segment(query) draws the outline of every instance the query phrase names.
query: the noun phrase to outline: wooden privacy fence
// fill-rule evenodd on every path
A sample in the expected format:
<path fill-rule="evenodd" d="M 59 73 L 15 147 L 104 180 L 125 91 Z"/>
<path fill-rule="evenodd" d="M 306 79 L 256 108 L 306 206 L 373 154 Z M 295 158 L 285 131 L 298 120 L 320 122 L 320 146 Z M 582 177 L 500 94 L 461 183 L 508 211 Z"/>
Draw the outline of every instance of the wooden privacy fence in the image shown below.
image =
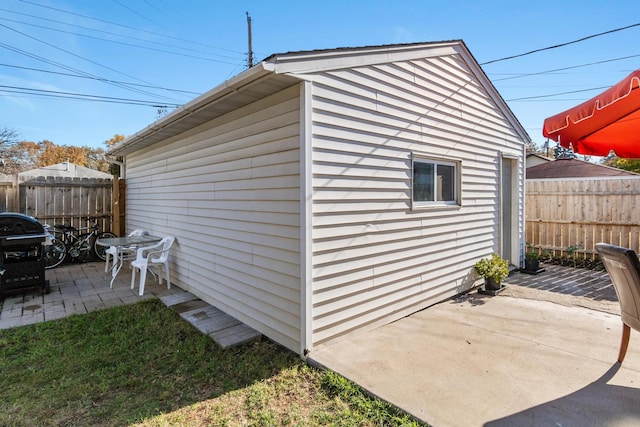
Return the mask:
<path fill-rule="evenodd" d="M 22 177 L 18 175 L 0 175 L 0 208 L 2 212 L 19 212 L 33 217 L 43 224 L 66 224 L 78 227 L 87 227 L 87 217 L 99 217 L 99 223 L 103 231 L 111 231 L 112 218 L 112 203 L 113 179 L 95 178 L 47 177 Z"/>
<path fill-rule="evenodd" d="M 630 248 L 640 253 L 640 177 L 613 178 L 588 178 L 557 180 L 531 180 L 526 182 L 526 242 L 539 249 L 551 251 L 552 255 L 557 256 L 581 254 L 588 258 L 595 258 L 595 243 L 604 242 Z"/>

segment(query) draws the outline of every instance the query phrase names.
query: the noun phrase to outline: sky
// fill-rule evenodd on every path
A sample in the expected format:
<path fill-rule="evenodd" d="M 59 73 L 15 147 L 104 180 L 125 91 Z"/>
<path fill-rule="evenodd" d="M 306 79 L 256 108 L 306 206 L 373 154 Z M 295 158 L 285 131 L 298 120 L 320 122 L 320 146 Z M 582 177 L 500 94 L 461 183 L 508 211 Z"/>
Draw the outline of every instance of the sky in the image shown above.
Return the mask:
<path fill-rule="evenodd" d="M 163 114 L 213 88 L 247 68 L 249 47 L 247 12 L 251 20 L 251 44 L 255 63 L 273 54 L 307 50 L 452 40 L 462 39 L 536 145 L 543 146 L 542 121 L 596 95 L 640 67 L 640 18 L 636 2 L 625 0 L 540 1 L 376 0 L 361 1 L 171 0 L 0 0 L 0 127 L 17 131 L 20 140 L 39 142 L 47 139 L 59 145 L 105 148 L 105 142 L 117 134 L 128 136 L 148 126 Z M 586 40 L 551 49 L 547 48 L 582 39 Z"/>

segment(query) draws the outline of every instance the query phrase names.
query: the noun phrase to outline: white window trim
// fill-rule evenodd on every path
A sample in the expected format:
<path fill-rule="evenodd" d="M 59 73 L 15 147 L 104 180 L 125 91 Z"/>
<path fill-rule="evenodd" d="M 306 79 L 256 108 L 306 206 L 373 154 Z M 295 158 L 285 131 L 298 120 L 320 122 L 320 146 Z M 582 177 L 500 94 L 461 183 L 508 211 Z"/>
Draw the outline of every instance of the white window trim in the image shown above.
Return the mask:
<path fill-rule="evenodd" d="M 462 206 L 461 189 L 461 173 L 462 163 L 460 160 L 448 158 L 442 158 L 412 153 L 411 164 L 411 203 L 412 209 L 435 208 L 457 208 Z M 414 187 L 414 165 L 416 162 L 421 163 L 427 163 L 453 166 L 455 170 L 455 178 L 454 187 L 455 201 L 415 201 L 413 197 Z"/>

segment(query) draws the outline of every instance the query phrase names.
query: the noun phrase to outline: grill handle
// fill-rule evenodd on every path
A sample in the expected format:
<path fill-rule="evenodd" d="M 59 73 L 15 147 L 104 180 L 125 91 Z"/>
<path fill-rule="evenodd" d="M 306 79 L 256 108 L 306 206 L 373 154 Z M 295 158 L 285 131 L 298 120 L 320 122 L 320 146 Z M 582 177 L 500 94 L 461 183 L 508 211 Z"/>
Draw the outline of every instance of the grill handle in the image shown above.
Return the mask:
<path fill-rule="evenodd" d="M 40 234 L 36 235 L 22 235 L 8 236 L 4 238 L 4 239 L 8 241 L 13 240 L 20 240 L 36 238 L 44 238 L 49 237 L 49 234 Z"/>

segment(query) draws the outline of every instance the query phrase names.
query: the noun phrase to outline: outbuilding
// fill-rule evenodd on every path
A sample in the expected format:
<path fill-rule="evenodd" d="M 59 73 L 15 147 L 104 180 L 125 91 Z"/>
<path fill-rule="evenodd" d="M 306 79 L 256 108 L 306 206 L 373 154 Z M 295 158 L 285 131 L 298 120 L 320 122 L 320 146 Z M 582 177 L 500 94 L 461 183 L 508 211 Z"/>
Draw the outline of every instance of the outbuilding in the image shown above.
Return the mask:
<path fill-rule="evenodd" d="M 176 235 L 177 244 L 172 256 L 172 282 L 231 315 L 279 343 L 303 355 L 350 332 L 368 330 L 403 317 L 474 287 L 478 283 L 473 264 L 496 251 L 519 267 L 523 253 L 525 145 L 530 139 L 462 41 L 446 41 L 275 54 L 218 86 L 111 148 L 108 154 L 122 162 L 126 177 L 127 229 L 145 228 L 159 235 Z"/>
<path fill-rule="evenodd" d="M 573 158 L 565 158 L 550 161 L 526 168 L 526 178 L 529 180 L 542 180 L 574 178 L 591 178 L 620 177 L 639 176 L 636 173 L 621 169 L 598 164 Z"/>

